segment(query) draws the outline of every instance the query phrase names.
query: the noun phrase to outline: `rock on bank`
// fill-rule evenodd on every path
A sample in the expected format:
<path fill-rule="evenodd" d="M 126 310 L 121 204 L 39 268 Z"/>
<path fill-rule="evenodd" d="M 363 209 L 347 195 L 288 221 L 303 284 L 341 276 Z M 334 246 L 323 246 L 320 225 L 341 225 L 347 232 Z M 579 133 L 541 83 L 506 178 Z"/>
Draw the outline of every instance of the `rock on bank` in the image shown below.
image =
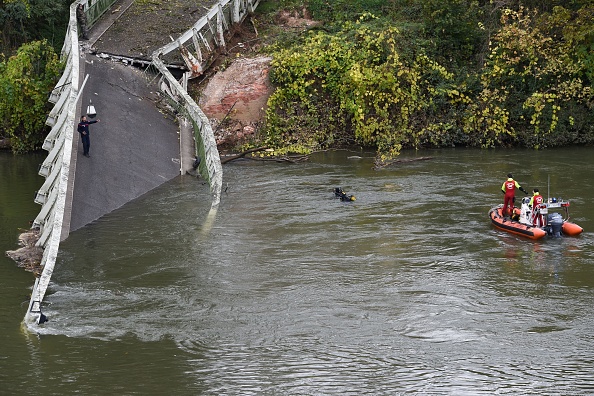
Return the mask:
<path fill-rule="evenodd" d="M 223 147 L 230 147 L 251 136 L 256 132 L 265 114 L 267 101 L 273 90 L 269 80 L 271 57 L 258 57 L 256 58 L 239 58 L 233 61 L 230 66 L 214 75 L 202 91 L 198 103 L 213 125 L 217 144 Z"/>

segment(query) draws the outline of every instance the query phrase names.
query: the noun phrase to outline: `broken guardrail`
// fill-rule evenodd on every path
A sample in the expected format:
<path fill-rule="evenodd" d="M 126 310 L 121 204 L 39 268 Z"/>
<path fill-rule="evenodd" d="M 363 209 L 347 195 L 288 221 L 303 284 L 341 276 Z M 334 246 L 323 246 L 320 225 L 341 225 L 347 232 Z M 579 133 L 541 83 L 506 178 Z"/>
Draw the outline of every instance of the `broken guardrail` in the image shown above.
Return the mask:
<path fill-rule="evenodd" d="M 39 229 L 39 238 L 35 245 L 44 248 L 40 265 L 42 269 L 34 284 L 30 300 L 23 324 L 27 326 L 45 321 L 45 317 L 41 310 L 41 305 L 52 275 L 58 252 L 60 243 L 67 235 L 63 227 L 67 197 L 72 194 L 69 185 L 71 174 L 71 160 L 76 121 L 77 103 L 82 87 L 79 88 L 80 57 L 76 11 L 78 4 L 83 4 L 91 17 L 89 24 L 93 23 L 108 9 L 114 4 L 116 0 L 80 0 L 72 3 L 69 10 L 69 21 L 63 46 L 60 55 L 65 67 L 62 75 L 51 94 L 49 100 L 54 105 L 45 122 L 51 129 L 42 146 L 48 153 L 39 170 L 39 174 L 45 177 L 45 181 L 36 194 L 35 202 L 43 206 L 33 222 L 32 229 Z"/>
<path fill-rule="evenodd" d="M 29 304 L 23 323 L 29 329 L 31 325 L 43 323 L 46 319 L 40 308 L 52 275 L 61 241 L 67 236 L 63 226 L 67 196 L 73 192 L 68 188 L 71 175 L 71 161 L 77 103 L 82 87 L 79 88 L 80 57 L 76 11 L 78 4 L 85 5 L 89 28 L 114 4 L 116 0 L 80 0 L 71 3 L 69 21 L 61 56 L 66 68 L 48 100 L 54 104 L 46 122 L 52 128 L 42 147 L 49 153 L 40 168 L 39 174 L 47 178 L 35 196 L 35 202 L 43 205 L 33 224 L 33 228 L 39 230 L 39 239 L 36 244 L 44 249 L 41 264 L 42 270 L 33 287 Z M 211 211 L 207 223 L 211 222 L 220 201 L 222 185 L 222 168 L 212 128 L 208 119 L 180 83 L 171 74 L 160 58 L 178 48 L 190 70 L 183 80 L 200 75 L 208 63 L 207 55 L 219 48 L 225 48 L 225 35 L 235 23 L 239 23 L 256 8 L 261 0 L 223 0 L 216 5 L 189 30 L 173 42 L 154 52 L 152 63 L 163 77 L 161 88 L 178 106 L 191 121 L 196 145 L 196 155 L 206 160 L 200 162 L 199 172 L 209 183 L 213 196 Z"/>
<path fill-rule="evenodd" d="M 207 117 L 187 92 L 187 80 L 202 75 L 211 58 L 217 51 L 226 48 L 225 36 L 232 33 L 232 28 L 243 21 L 245 17 L 254 11 L 261 0 L 221 0 L 214 6 L 188 30 L 175 40 L 155 51 L 152 56 L 153 65 L 163 77 L 160 84 L 161 91 L 174 103 L 174 107 L 190 120 L 193 130 L 196 149 L 195 153 L 197 158 L 204 159 L 198 166 L 199 173 L 209 184 L 213 195 L 212 208 L 216 208 L 219 204 L 222 186 L 222 168 L 213 130 Z M 169 71 L 165 65 L 162 57 L 178 49 L 188 68 L 180 83 Z"/>

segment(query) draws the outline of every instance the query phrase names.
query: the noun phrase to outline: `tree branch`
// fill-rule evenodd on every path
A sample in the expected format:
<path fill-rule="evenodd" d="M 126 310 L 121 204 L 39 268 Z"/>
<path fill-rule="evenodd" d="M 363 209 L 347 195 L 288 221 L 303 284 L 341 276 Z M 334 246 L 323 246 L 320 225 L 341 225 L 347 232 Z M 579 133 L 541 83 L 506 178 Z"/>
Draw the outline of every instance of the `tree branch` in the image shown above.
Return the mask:
<path fill-rule="evenodd" d="M 433 157 L 419 157 L 417 158 L 407 159 L 403 159 L 395 160 L 384 163 L 380 163 L 376 161 L 374 168 L 376 170 L 382 169 L 389 166 L 396 164 L 406 163 L 420 161 L 426 160 L 433 159 Z"/>
<path fill-rule="evenodd" d="M 262 151 L 267 149 L 267 147 L 258 147 L 260 148 L 256 148 L 248 150 L 234 156 L 229 157 L 222 160 L 221 159 L 221 164 L 224 164 L 237 159 L 245 157 L 246 155 L 251 153 L 256 152 Z"/>

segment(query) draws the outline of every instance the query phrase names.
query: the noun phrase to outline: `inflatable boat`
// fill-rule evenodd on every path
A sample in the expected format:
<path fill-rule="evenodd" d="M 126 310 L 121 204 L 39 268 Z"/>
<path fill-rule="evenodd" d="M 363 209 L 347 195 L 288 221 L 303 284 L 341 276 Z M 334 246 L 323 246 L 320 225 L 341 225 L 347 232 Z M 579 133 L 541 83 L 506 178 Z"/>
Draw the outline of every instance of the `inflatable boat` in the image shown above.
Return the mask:
<path fill-rule="evenodd" d="M 569 202 L 552 198 L 534 208 L 529 205 L 530 197 L 523 197 L 521 208 L 514 207 L 512 217 L 504 216 L 502 204 L 492 208 L 489 212 L 489 216 L 493 225 L 498 228 L 508 232 L 530 238 L 535 240 L 540 239 L 548 235 L 553 237 L 570 236 L 576 236 L 583 232 L 583 228 L 576 224 L 568 221 L 569 217 L 568 212 Z M 554 212 L 548 213 L 552 210 L 564 210 L 565 214 L 565 219 L 560 213 Z"/>

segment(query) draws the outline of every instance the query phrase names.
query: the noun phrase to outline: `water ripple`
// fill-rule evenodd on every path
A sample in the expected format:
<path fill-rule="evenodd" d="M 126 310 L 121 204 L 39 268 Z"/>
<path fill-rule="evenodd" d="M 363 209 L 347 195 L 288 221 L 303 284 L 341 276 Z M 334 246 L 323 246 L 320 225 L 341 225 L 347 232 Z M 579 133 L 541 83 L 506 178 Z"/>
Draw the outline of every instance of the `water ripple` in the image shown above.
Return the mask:
<path fill-rule="evenodd" d="M 171 380 L 164 375 L 154 381 L 178 394 L 247 395 L 276 394 L 394 395 L 591 394 L 594 365 L 591 307 L 594 303 L 594 252 L 591 235 L 541 242 L 528 241 L 493 229 L 486 214 L 491 204 L 499 201 L 500 174 L 508 172 L 507 154 L 488 151 L 438 151 L 435 160 L 374 172 L 367 157 L 355 162 L 346 160 L 347 153 L 337 153 L 294 166 L 239 163 L 225 167 L 226 189 L 211 234 L 202 234 L 200 222 L 211 208 L 207 188 L 194 179 L 172 182 L 71 235 L 62 247 L 45 309 L 51 320 L 41 329 L 44 334 L 66 335 L 90 343 L 98 339 L 105 351 L 118 351 L 123 340 L 134 339 L 139 352 L 164 358 L 150 346 L 166 351 L 168 362 L 183 371 L 183 380 Z M 355 202 L 345 203 L 333 198 L 333 188 L 339 186 L 358 197 Z M 551 162 L 530 151 L 524 154 L 549 167 Z M 581 207 L 575 213 L 580 221 L 594 216 Z M 460 180 L 473 180 L 472 193 Z"/>

